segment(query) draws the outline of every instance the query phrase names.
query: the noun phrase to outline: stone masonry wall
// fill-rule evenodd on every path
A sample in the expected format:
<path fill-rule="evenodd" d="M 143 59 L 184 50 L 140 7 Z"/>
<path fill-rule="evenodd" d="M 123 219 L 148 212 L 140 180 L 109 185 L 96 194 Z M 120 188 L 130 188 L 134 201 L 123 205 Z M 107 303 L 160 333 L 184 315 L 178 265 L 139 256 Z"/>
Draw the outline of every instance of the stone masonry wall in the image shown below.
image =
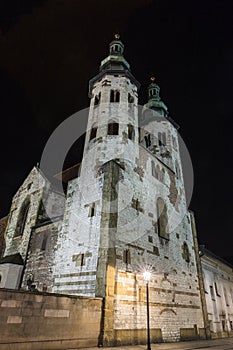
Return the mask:
<path fill-rule="evenodd" d="M 102 298 L 68 297 L 58 295 L 51 295 L 43 293 L 36 293 L 18 292 L 10 290 L 0 290 L 0 314 L 1 312 L 0 325 L 1 330 L 0 337 L 0 350 L 34 350 L 38 349 L 42 350 L 76 348 L 97 346 L 100 328 Z"/>
<path fill-rule="evenodd" d="M 4 235 L 7 223 L 8 217 L 7 215 L 6 217 L 5 217 L 1 219 L 0 220 L 0 257 L 2 257 L 4 253 L 5 247 L 5 239 Z"/>
<path fill-rule="evenodd" d="M 23 287 L 26 288 L 27 284 L 27 279 L 31 276 L 36 287 L 39 291 L 43 291 L 52 292 L 52 290 L 54 283 L 53 273 L 55 252 L 57 248 L 57 243 L 58 235 L 60 231 L 62 225 L 61 220 L 53 223 L 40 225 L 33 230 L 30 241 L 29 248 L 28 256 L 23 282 Z"/>

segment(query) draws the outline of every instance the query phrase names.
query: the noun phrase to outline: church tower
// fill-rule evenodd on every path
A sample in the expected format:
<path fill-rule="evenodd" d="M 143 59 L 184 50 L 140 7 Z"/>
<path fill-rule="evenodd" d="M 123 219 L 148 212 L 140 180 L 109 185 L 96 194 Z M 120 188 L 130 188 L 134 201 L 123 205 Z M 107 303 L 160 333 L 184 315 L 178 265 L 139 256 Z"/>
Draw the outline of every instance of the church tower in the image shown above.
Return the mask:
<path fill-rule="evenodd" d="M 90 296 L 105 296 L 106 290 L 106 278 L 108 262 L 115 258 L 115 238 L 116 233 L 119 201 L 117 197 L 118 185 L 120 178 L 120 172 L 127 162 L 132 168 L 139 157 L 138 135 L 138 90 L 140 85 L 131 73 L 129 64 L 123 56 L 124 46 L 117 33 L 114 39 L 110 44 L 108 57 L 101 62 L 99 74 L 90 80 L 89 89 L 90 104 L 85 143 L 83 157 L 79 177 L 69 182 L 67 193 L 67 204 L 64 219 L 63 230 L 58 243 L 55 265 L 55 281 L 54 292 L 67 293 Z M 125 192 L 126 202 L 128 199 Z"/>
<path fill-rule="evenodd" d="M 195 337 L 204 332 L 194 244 L 190 215 L 187 209 L 177 129 L 177 124 L 170 118 L 166 105 L 161 101 L 159 88 L 153 77 L 148 89 L 148 101 L 141 109 L 138 105 L 138 94 L 139 84 L 131 73 L 129 64 L 123 56 L 124 46 L 118 34 L 110 44 L 108 57 L 101 62 L 99 74 L 90 80 L 89 89 L 90 105 L 83 158 L 78 177 L 69 182 L 62 230 L 58 238 L 53 269 L 54 286 L 52 292 L 103 298 L 102 331 L 99 340 L 99 345 L 129 344 L 146 340 L 145 320 L 146 316 L 145 282 L 143 278 L 143 271 L 150 269 L 151 277 L 149 286 L 151 318 L 151 333 L 152 341 L 178 340 L 188 332 Z"/>

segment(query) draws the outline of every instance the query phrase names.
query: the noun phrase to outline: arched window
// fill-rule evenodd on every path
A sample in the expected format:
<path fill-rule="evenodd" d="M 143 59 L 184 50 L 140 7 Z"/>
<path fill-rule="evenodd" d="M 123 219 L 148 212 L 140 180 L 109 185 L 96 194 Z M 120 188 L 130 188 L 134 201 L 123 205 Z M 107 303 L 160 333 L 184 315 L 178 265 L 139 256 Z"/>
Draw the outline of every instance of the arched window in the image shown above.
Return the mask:
<path fill-rule="evenodd" d="M 116 91 L 115 98 L 115 102 L 120 102 L 120 92 L 118 91 Z"/>
<path fill-rule="evenodd" d="M 134 138 L 135 134 L 133 125 L 129 124 L 128 125 L 128 137 L 130 140 L 134 140 Z"/>
<path fill-rule="evenodd" d="M 29 199 L 26 199 L 23 203 L 20 209 L 20 211 L 18 217 L 17 224 L 14 237 L 22 236 L 23 234 L 26 223 L 27 218 L 29 209 L 30 203 Z"/>
<path fill-rule="evenodd" d="M 120 102 L 120 92 L 115 90 L 111 90 L 110 93 L 110 102 Z"/>
<path fill-rule="evenodd" d="M 99 92 L 99 94 L 95 96 L 94 102 L 94 106 L 97 106 L 100 102 L 101 96 L 101 92 Z"/>
<path fill-rule="evenodd" d="M 108 130 L 107 134 L 110 135 L 118 135 L 119 131 L 119 124 L 117 123 L 109 123 L 108 126 Z"/>
<path fill-rule="evenodd" d="M 157 213 L 157 217 L 158 235 L 161 237 L 167 239 L 169 239 L 169 234 L 167 231 L 168 218 L 167 215 L 167 208 L 165 203 L 163 199 L 162 198 L 158 198 L 156 204 Z"/>
<path fill-rule="evenodd" d="M 150 134 L 149 134 L 144 137 L 146 145 L 147 148 L 151 146 L 151 141 Z"/>

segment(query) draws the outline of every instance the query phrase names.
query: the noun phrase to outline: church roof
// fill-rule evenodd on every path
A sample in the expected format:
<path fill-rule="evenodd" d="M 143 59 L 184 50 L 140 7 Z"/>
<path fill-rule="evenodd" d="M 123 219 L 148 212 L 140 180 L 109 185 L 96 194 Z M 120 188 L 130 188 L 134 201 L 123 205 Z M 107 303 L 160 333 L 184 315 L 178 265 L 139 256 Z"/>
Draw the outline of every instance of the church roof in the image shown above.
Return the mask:
<path fill-rule="evenodd" d="M 78 177 L 79 175 L 79 171 L 81 164 L 81 162 L 80 162 L 59 173 L 55 175 L 54 174 L 54 178 L 65 183 L 67 183 L 71 180 Z"/>

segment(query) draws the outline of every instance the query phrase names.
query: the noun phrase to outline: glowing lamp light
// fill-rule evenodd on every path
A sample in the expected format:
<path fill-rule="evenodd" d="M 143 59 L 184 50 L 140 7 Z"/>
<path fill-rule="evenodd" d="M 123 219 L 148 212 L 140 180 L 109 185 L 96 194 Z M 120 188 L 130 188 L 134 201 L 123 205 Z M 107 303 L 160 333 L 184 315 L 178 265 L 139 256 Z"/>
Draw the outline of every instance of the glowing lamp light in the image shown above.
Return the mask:
<path fill-rule="evenodd" d="M 143 271 L 143 276 L 145 281 L 148 282 L 149 282 L 151 276 L 151 272 L 147 271 L 145 271 L 144 273 Z"/>

